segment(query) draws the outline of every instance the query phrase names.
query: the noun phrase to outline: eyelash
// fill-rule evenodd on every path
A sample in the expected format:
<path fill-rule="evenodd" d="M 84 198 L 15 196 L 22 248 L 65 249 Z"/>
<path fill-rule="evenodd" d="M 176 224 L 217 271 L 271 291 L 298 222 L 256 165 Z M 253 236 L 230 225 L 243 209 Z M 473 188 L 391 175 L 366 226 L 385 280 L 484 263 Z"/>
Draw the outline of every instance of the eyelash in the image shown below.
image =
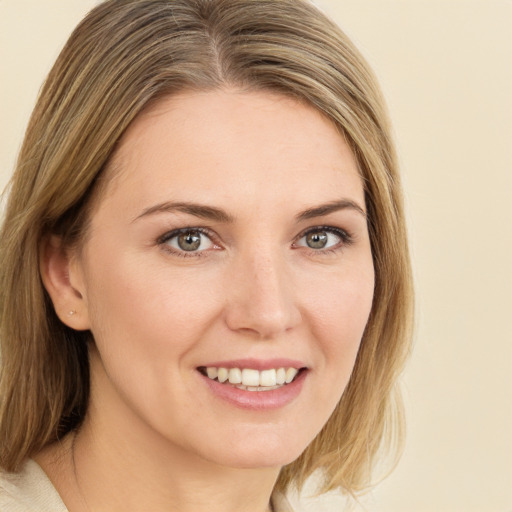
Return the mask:
<path fill-rule="evenodd" d="M 351 245 L 354 241 L 353 237 L 348 231 L 332 226 L 324 226 L 323 225 L 309 228 L 299 234 L 291 246 L 295 249 L 303 248 L 316 256 L 335 253 L 346 247 Z M 206 236 L 215 246 L 219 247 L 218 238 L 215 233 L 208 229 L 203 227 L 187 227 L 173 230 L 166 233 L 157 239 L 157 243 L 165 251 L 173 255 L 186 258 L 193 257 L 197 258 L 207 256 L 208 250 L 192 251 L 178 250 L 171 248 L 168 242 L 182 234 L 193 232 Z M 305 246 L 300 246 L 296 243 L 308 235 L 317 232 L 324 232 L 336 235 L 341 241 L 334 246 L 324 249 L 315 249 Z"/>
<path fill-rule="evenodd" d="M 162 247 L 162 249 L 171 254 L 180 257 L 188 258 L 191 257 L 202 257 L 206 256 L 207 250 L 197 251 L 176 250 L 168 245 L 168 242 L 182 234 L 191 233 L 199 233 L 206 236 L 214 245 L 219 245 L 216 241 L 217 238 L 214 232 L 202 227 L 187 227 L 185 228 L 175 229 L 163 235 L 157 239 L 157 244 Z"/>
<path fill-rule="evenodd" d="M 299 235 L 296 239 L 298 241 L 312 233 L 324 232 L 336 235 L 340 240 L 340 242 L 331 247 L 323 249 L 315 249 L 305 246 L 296 246 L 297 242 L 293 243 L 294 248 L 302 247 L 303 248 L 316 256 L 320 255 L 333 254 L 351 245 L 354 241 L 354 237 L 346 230 L 332 226 L 326 226 L 322 225 L 320 226 L 316 226 L 307 229 L 301 233 Z"/>

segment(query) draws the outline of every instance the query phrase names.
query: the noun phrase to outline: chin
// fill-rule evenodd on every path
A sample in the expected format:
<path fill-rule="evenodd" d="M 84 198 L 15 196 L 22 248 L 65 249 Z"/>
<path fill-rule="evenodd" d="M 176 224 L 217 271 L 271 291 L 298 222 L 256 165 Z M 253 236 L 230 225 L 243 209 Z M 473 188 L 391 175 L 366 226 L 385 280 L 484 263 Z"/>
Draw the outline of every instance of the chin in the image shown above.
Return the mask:
<path fill-rule="evenodd" d="M 243 469 L 270 468 L 280 468 L 296 460 L 302 453 L 309 443 L 309 437 L 307 441 L 297 438 L 289 433 L 284 437 L 277 434 L 267 434 L 259 436 L 253 434 L 241 439 L 237 436 L 221 447 L 214 453 L 210 453 L 208 458 L 212 461 L 224 466 Z"/>

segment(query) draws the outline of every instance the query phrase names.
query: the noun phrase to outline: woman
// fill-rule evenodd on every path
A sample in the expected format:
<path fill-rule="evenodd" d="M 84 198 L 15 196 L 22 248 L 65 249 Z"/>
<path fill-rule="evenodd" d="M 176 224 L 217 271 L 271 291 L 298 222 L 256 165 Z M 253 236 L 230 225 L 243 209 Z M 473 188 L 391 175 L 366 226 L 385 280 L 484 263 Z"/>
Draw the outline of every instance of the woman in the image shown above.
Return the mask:
<path fill-rule="evenodd" d="M 0 449 L 2 510 L 182 510 L 289 511 L 283 494 L 293 483 L 299 487 L 317 469 L 322 477 L 321 492 L 337 488 L 352 494 L 367 487 L 376 455 L 402 437 L 395 381 L 408 352 L 411 321 L 411 281 L 399 178 L 383 103 L 375 81 L 365 62 L 340 30 L 308 2 L 295 0 L 111 0 L 97 6 L 74 31 L 45 83 L 28 128 L 12 183 L 1 238 L 1 333 L 2 351 Z"/>

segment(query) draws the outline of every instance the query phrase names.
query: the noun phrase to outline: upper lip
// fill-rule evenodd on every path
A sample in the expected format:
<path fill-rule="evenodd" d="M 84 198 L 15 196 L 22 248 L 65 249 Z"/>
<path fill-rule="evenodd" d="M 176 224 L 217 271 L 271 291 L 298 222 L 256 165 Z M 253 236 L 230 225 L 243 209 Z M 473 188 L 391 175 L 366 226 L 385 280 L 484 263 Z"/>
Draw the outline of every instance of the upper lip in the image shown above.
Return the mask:
<path fill-rule="evenodd" d="M 253 369 L 261 371 L 270 369 L 285 368 L 294 368 L 299 369 L 307 367 L 303 362 L 286 358 L 261 359 L 249 358 L 243 358 L 243 359 L 216 361 L 209 362 L 198 367 L 202 367 L 231 368 L 242 368 Z"/>

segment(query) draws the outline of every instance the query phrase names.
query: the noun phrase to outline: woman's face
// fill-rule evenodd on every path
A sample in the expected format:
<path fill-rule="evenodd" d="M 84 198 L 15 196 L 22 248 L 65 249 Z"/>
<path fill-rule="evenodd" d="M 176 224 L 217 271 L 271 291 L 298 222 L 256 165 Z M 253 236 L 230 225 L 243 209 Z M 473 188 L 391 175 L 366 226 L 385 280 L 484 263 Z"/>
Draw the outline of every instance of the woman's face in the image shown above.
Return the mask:
<path fill-rule="evenodd" d="M 352 152 L 333 125 L 312 108 L 273 93 L 228 91 L 180 94 L 164 100 L 135 120 L 123 139 L 107 173 L 113 175 L 93 212 L 86 244 L 69 269 L 82 304 L 77 311 L 91 329 L 97 346 L 91 352 L 92 394 L 88 421 L 100 425 L 107 415 L 121 436 L 137 431 L 138 439 L 154 436 L 169 448 L 199 459 L 233 467 L 279 467 L 297 458 L 327 421 L 347 385 L 372 304 L 374 273 L 366 220 L 363 187 Z"/>

